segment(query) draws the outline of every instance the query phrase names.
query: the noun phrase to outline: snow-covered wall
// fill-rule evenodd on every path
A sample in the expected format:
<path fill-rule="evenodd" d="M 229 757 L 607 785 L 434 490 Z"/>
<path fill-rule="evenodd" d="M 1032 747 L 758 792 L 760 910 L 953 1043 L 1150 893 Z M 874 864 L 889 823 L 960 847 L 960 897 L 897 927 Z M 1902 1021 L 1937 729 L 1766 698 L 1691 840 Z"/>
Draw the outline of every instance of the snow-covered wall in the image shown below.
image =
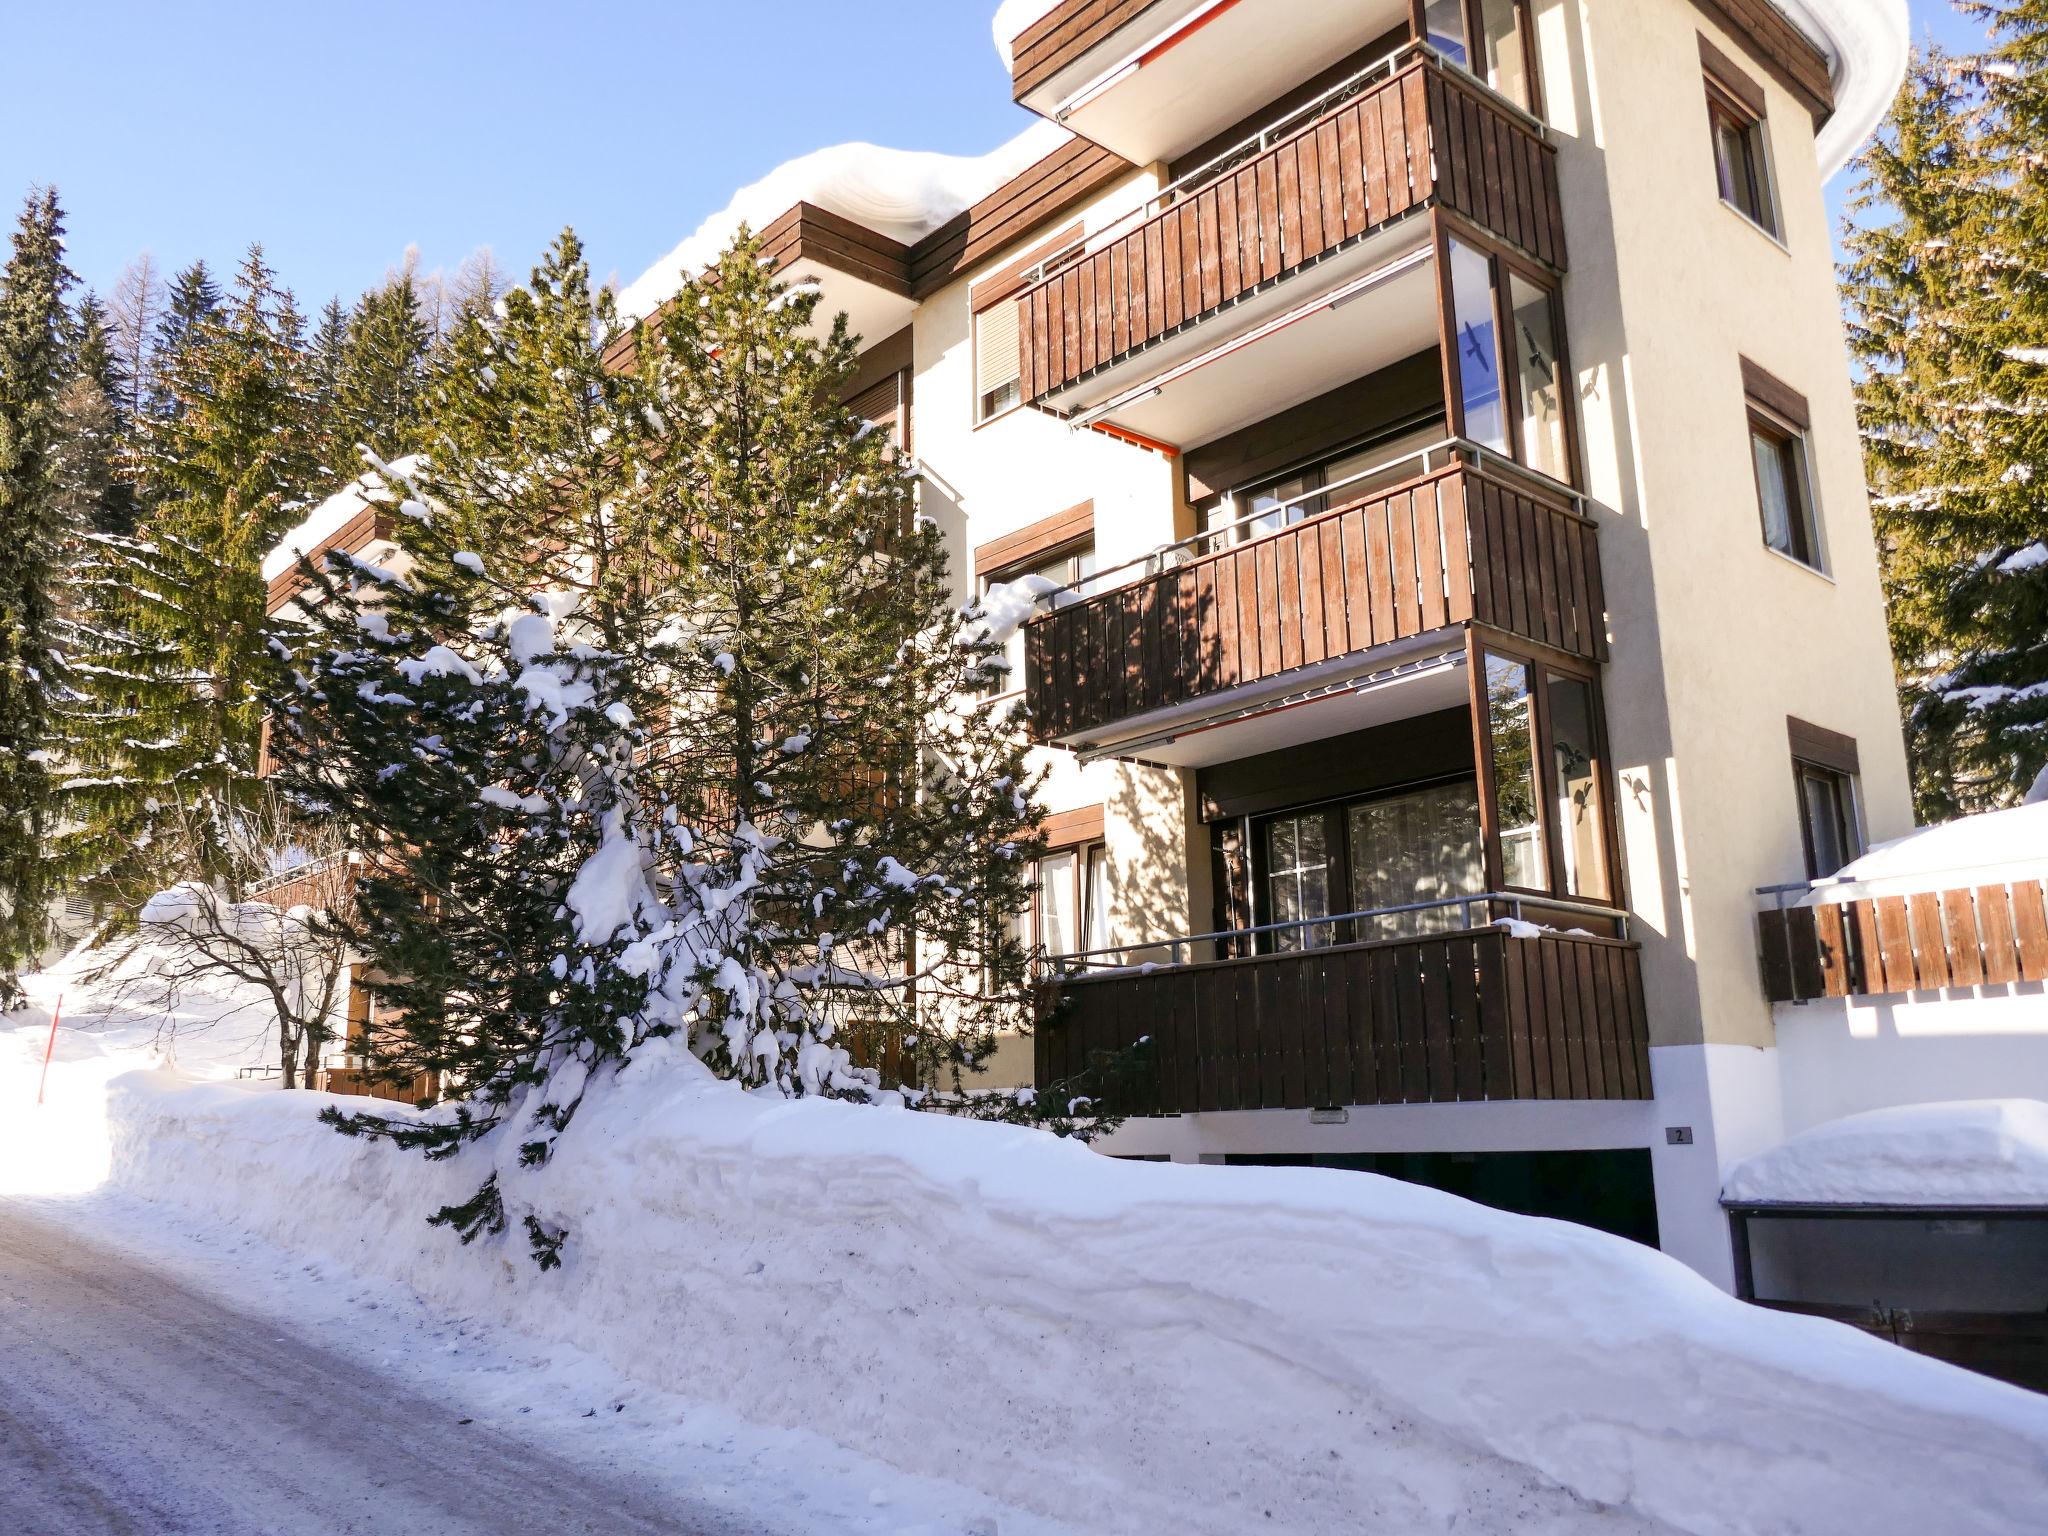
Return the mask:
<path fill-rule="evenodd" d="M 468 1250 L 420 1220 L 436 1204 L 472 1192 L 486 1171 L 473 1154 L 443 1165 L 340 1137 L 313 1122 L 314 1100 L 138 1073 L 115 1083 L 110 1118 L 118 1183 L 415 1287 L 436 1305 L 503 1315 L 514 1327 L 591 1350 L 646 1381 L 722 1402 L 763 1423 L 801 1424 L 917 1471 L 939 1472 L 1094 1531 L 1358 1531 L 1573 1531 L 2017 1533 L 2036 1529 L 2048 1481 L 2048 1401 L 1897 1351 L 1835 1324 L 1747 1309 L 1657 1253 L 1577 1227 L 1502 1215 L 1432 1191 L 1353 1173 L 1117 1163 L 1034 1132 L 830 1103 L 749 1099 L 677 1052 L 654 1048 L 582 1112 L 545 1171 L 500 1170 L 510 1201 L 573 1229 L 563 1272 L 537 1273 L 517 1230 Z"/>

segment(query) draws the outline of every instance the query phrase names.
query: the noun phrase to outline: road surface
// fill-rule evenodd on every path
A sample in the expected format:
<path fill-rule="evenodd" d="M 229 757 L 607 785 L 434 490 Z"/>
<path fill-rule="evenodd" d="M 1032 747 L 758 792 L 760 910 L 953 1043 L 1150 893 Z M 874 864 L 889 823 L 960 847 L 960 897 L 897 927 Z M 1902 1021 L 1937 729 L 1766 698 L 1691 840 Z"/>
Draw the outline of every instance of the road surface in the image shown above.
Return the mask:
<path fill-rule="evenodd" d="M 357 1532 L 388 1536 L 512 1536 L 587 1532 L 615 1536 L 752 1536 L 761 1526 L 736 1524 L 730 1511 L 678 1506 L 674 1496 L 632 1477 L 569 1461 L 536 1444 L 466 1420 L 464 1413 L 267 1322 L 223 1306 L 127 1253 L 88 1239 L 13 1201 L 0 1198 L 0 1532 L 8 1536 L 315 1536 Z"/>

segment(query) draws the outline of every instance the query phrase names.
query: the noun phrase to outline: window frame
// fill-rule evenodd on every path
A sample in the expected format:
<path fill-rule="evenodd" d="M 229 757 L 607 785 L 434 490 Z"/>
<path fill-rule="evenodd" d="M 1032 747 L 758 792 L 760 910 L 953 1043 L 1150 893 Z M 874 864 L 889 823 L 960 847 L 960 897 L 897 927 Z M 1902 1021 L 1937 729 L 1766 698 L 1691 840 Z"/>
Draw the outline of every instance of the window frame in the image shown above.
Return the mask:
<path fill-rule="evenodd" d="M 1488 91 L 1538 120 L 1544 120 L 1542 77 L 1531 0 L 1509 0 L 1516 12 L 1516 31 L 1522 47 L 1529 88 L 1529 101 L 1523 104 L 1489 80 L 1485 59 L 1481 56 L 1474 67 L 1475 50 L 1484 55 L 1484 0 L 1458 0 L 1458 14 L 1465 33 L 1461 43 L 1465 62 L 1449 61 Z M 1416 0 L 1410 26 L 1418 40 L 1434 48 L 1427 25 L 1425 0 Z"/>
<path fill-rule="evenodd" d="M 1078 561 L 1096 553 L 1096 538 L 1092 520 L 1088 531 L 1042 550 L 1032 552 L 976 575 L 976 598 L 983 599 L 992 585 L 1014 580 L 1024 575 L 1045 573 L 1050 566 L 1063 563 L 1067 569 L 1061 583 L 1070 587 L 1094 573 L 1080 571 Z M 1022 695 L 1026 690 L 1024 671 L 1029 657 L 1013 679 L 1005 678 L 1006 685 L 979 696 L 987 700 L 997 700 Z"/>
<path fill-rule="evenodd" d="M 1015 305 L 1017 300 L 1013 297 L 999 300 L 973 312 L 971 317 L 970 378 L 973 389 L 971 397 L 972 427 L 977 431 L 1024 408 L 1025 402 L 1022 395 L 1021 334 L 1020 329 L 1015 384 L 1016 396 L 1013 401 L 995 410 L 984 412 L 984 402 L 988 398 L 980 388 L 981 380 L 980 360 L 982 347 L 981 331 L 984 317 L 1003 304 Z"/>
<path fill-rule="evenodd" d="M 1052 859 L 1071 859 L 1070 892 L 1075 938 L 1082 950 L 1067 953 L 1086 952 L 1091 919 L 1096 916 L 1090 905 L 1090 870 L 1099 864 L 1104 874 L 1103 896 L 1107 896 L 1106 839 L 1099 835 L 1044 848 L 1029 864 L 1027 902 L 1021 915 L 1026 932 L 1024 946 L 1029 956 L 1047 961 L 1064 957 L 1046 947 L 1043 901 L 1043 866 Z"/>
<path fill-rule="evenodd" d="M 1596 668 L 1491 631 L 1474 630 L 1468 631 L 1468 671 L 1472 680 L 1471 710 L 1478 770 L 1488 889 L 1539 899 L 1547 898 L 1621 910 L 1625 905 L 1617 826 L 1616 784 L 1601 680 Z M 1536 799 L 1546 863 L 1546 888 L 1508 886 L 1500 843 L 1495 770 L 1486 686 L 1486 660 L 1491 657 L 1528 667 L 1531 675 L 1532 750 L 1536 761 Z M 1589 688 L 1592 738 L 1591 775 L 1600 792 L 1600 843 L 1608 894 L 1604 897 L 1579 896 L 1566 889 L 1561 827 L 1556 826 L 1556 752 L 1548 685 L 1553 676 L 1583 683 Z"/>
<path fill-rule="evenodd" d="M 1440 773 L 1371 790 L 1269 810 L 1245 817 L 1251 926 L 1259 929 L 1273 922 L 1268 830 L 1276 822 L 1319 816 L 1324 823 L 1326 894 L 1330 907 L 1326 938 L 1299 945 L 1302 950 L 1358 942 L 1357 925 L 1335 921 L 1352 910 L 1353 875 L 1348 818 L 1353 807 L 1388 802 L 1433 788 L 1470 782 L 1478 789 L 1476 773 Z M 1251 953 L 1263 955 L 1300 952 L 1281 948 L 1279 933 L 1258 933 L 1251 943 Z M 1314 926 L 1295 930 L 1295 934 L 1314 935 Z"/>
<path fill-rule="evenodd" d="M 1808 431 L 1751 395 L 1746 401 L 1746 439 L 1761 540 L 1765 550 L 1823 577 L 1829 574 L 1812 469 Z M 1792 503 L 1788 525 L 1789 541 L 1806 549 L 1783 549 L 1772 542 L 1765 512 L 1765 498 L 1757 451 L 1759 437 L 1768 440 L 1785 473 L 1787 491 Z"/>
<path fill-rule="evenodd" d="M 1809 882 L 1830 878 L 1862 855 L 1867 845 L 1863 832 L 1859 775 L 1794 755 L 1792 762 L 1795 792 L 1804 861 Z M 1809 779 L 1824 781 L 1832 786 L 1836 796 L 1837 834 L 1846 855 L 1840 864 L 1828 869 L 1820 868 L 1807 789 Z"/>
<path fill-rule="evenodd" d="M 1519 469 L 1577 490 L 1581 483 L 1581 437 L 1561 285 L 1556 275 L 1496 243 L 1460 220 L 1452 221 L 1439 210 L 1436 259 L 1440 275 L 1439 342 L 1446 370 L 1446 418 L 1453 437 L 1470 441 L 1465 413 L 1464 364 L 1459 336 L 1455 335 L 1456 309 L 1451 254 L 1453 242 L 1476 252 L 1488 261 L 1490 304 L 1501 387 L 1501 413 L 1509 445 L 1505 456 Z M 1520 359 L 1506 274 L 1518 276 L 1547 294 L 1556 349 L 1565 461 L 1563 476 L 1529 465 L 1519 400 L 1511 388 L 1519 378 Z"/>
<path fill-rule="evenodd" d="M 1746 76 L 1727 56 L 1701 35 L 1698 40 L 1709 129 L 1708 141 L 1717 201 L 1781 247 L 1785 247 L 1783 211 L 1777 185 L 1767 103 L 1762 87 Z M 1750 173 L 1748 178 L 1757 206 L 1755 213 L 1729 197 L 1724 186 L 1721 130 L 1725 125 L 1733 129 L 1745 147 Z"/>

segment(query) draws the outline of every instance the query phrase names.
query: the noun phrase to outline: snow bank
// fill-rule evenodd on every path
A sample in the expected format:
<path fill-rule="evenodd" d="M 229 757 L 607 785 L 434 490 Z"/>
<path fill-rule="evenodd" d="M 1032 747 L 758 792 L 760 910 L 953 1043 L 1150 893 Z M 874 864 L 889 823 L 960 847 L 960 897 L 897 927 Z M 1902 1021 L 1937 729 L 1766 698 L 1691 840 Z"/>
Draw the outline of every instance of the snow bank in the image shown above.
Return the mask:
<path fill-rule="evenodd" d="M 300 525 L 287 533 L 262 561 L 262 577 L 268 583 L 293 568 L 301 554 L 310 555 L 354 518 L 382 500 L 387 488 L 384 479 L 373 470 L 365 473 L 315 507 Z M 393 460 L 389 466 L 394 475 L 411 476 L 422 462 L 417 455 Z"/>
<path fill-rule="evenodd" d="M 1875 1204 L 1922 1207 L 2048 1206 L 2048 1104 L 2027 1098 L 1895 1106 L 1820 1124 L 1733 1167 L 1724 1180 L 1724 1198 L 1745 1203 Z"/>
<path fill-rule="evenodd" d="M 1828 56 L 1834 87 L 1834 113 L 1816 136 L 1816 153 L 1823 178 L 1830 177 L 1850 160 L 1876 130 L 1904 78 L 1910 42 L 1910 22 L 1907 0 L 1772 0 Z"/>
<path fill-rule="evenodd" d="M 341 1137 L 312 1121 L 317 1100 L 134 1073 L 112 1087 L 113 1178 L 128 1190 L 252 1228 L 270 1240 L 407 1282 L 434 1303 L 587 1349 L 649 1383 L 717 1399 L 755 1422 L 803 1426 L 916 1471 L 970 1480 L 992 1496 L 1103 1532 L 1384 1531 L 1769 1533 L 2034 1532 L 2048 1485 L 2048 1401 L 1888 1347 L 1834 1324 L 1743 1307 L 1660 1254 L 1577 1227 L 1504 1215 L 1431 1191 L 1363 1174 L 1118 1163 L 1036 1132 L 828 1102 L 754 1098 L 718 1081 L 681 1051 L 657 1044 L 582 1110 L 545 1170 L 498 1169 L 510 1206 L 572 1229 L 562 1272 L 537 1272 L 518 1229 L 465 1250 L 421 1215 L 476 1188 L 486 1170 L 477 1149 L 446 1165 Z"/>
<path fill-rule="evenodd" d="M 1921 829 L 1877 845 L 1838 872 L 1839 883 L 1817 889 L 1801 900 L 1806 905 L 1838 904 L 1873 896 L 1906 894 L 2048 877 L 2048 802 L 2038 802 L 2000 811 L 1980 814 Z"/>
<path fill-rule="evenodd" d="M 920 240 L 1065 143 L 1073 136 L 1051 122 L 1038 122 L 999 148 L 980 156 L 961 156 L 852 143 L 824 148 L 788 162 L 738 192 L 725 208 L 710 216 L 691 235 L 616 296 L 621 319 L 645 318 L 676 291 L 683 272 L 699 273 L 713 265 L 742 222 L 757 231 L 802 201 L 848 218 L 877 233 L 906 244 Z"/>

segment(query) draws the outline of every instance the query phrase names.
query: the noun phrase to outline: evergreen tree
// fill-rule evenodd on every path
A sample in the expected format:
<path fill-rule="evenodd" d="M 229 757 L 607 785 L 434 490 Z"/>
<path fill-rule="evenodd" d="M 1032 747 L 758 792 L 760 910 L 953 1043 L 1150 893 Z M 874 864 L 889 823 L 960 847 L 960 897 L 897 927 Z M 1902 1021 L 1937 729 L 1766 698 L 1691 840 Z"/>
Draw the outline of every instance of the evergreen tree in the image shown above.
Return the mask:
<path fill-rule="evenodd" d="M 356 462 L 346 434 L 337 430 L 350 311 L 336 298 L 331 298 L 323 309 L 310 341 L 307 362 L 307 400 L 309 416 L 317 436 L 315 455 L 319 484 L 348 480 L 356 471 Z"/>
<path fill-rule="evenodd" d="M 468 1238 L 506 1225 L 520 1167 L 540 1163 L 590 1088 L 651 1038 L 676 1033 L 703 1061 L 752 1087 L 865 1099 L 943 1091 L 959 1107 L 1075 1128 L 1074 1100 L 1103 1096 L 1096 1084 L 1046 1097 L 960 1097 L 1000 1030 L 1027 1024 L 1026 957 L 1001 917 L 1022 907 L 1038 818 L 1016 724 L 987 695 L 1004 638 L 987 612 L 952 607 L 942 535 L 913 516 L 913 479 L 890 442 L 837 404 L 858 363 L 843 317 L 815 339 L 816 292 L 778 285 L 745 235 L 706 281 L 689 283 L 623 374 L 603 364 L 619 333 L 609 294 L 594 292 L 575 236 L 566 233 L 526 286 L 458 326 L 431 401 L 423 469 L 411 479 L 388 473 L 404 576 L 343 558 L 311 577 L 305 619 L 278 626 L 281 783 L 307 810 L 341 817 L 373 857 L 360 886 L 358 948 L 389 1028 L 371 1042 L 373 1061 L 393 1080 L 438 1070 L 457 1108 L 426 1123 L 374 1115 L 331 1116 L 344 1131 L 389 1137 L 443 1156 L 485 1139 L 477 1196 L 438 1215 Z M 526 1217 L 540 1263 L 553 1263 L 565 1235 Z"/>
<path fill-rule="evenodd" d="M 1862 161 L 1844 278 L 1852 350 L 1862 365 L 1859 405 L 1920 816 L 1929 821 L 2015 802 L 2048 765 L 2048 526 L 2040 487 L 2048 482 L 2048 281 L 2035 254 L 2048 230 L 2048 196 L 2037 167 L 2048 144 L 2048 5 L 2039 0 L 1964 6 L 1993 23 L 1997 46 L 1983 59 L 1957 59 L 1935 49 L 1916 56 L 1890 116 Z"/>
<path fill-rule="evenodd" d="M 387 459 L 418 449 L 427 385 L 431 334 L 421 315 L 418 294 L 408 272 L 363 297 L 349 320 L 337 383 L 335 414 L 338 456 L 328 462 L 357 466 L 361 447 Z"/>
<path fill-rule="evenodd" d="M 165 815 L 229 817 L 253 796 L 263 714 L 259 688 L 270 664 L 264 637 L 266 594 L 260 562 L 303 513 L 296 497 L 311 475 L 310 433 L 305 410 L 302 324 L 288 292 L 278 287 L 258 248 L 252 248 L 224 305 L 193 309 L 204 282 L 181 280 L 173 314 L 199 314 L 189 329 L 171 331 L 161 361 L 162 410 L 148 423 L 143 450 L 152 499 L 136 539 L 101 538 L 109 617 L 77 668 L 82 696 L 72 711 L 67 749 L 80 768 L 68 808 L 73 825 L 64 842 L 65 861 L 100 911 L 125 919 L 138 901 L 177 878 L 209 871 L 164 868 L 165 849 L 152 830 Z"/>
<path fill-rule="evenodd" d="M 182 408 L 179 389 L 171 379 L 188 344 L 215 315 L 222 299 L 218 285 L 203 259 L 176 274 L 171 282 L 151 344 L 149 372 L 150 387 L 143 411 L 153 418 L 172 415 Z"/>
<path fill-rule="evenodd" d="M 66 467 L 59 479 L 67 505 L 68 527 L 103 534 L 132 534 L 136 516 L 130 419 L 126 411 L 132 388 L 104 308 L 89 290 L 75 308 L 70 345 L 69 369 L 72 379 L 60 402 Z"/>
<path fill-rule="evenodd" d="M 53 818 L 53 696 L 62 660 L 54 644 L 63 531 L 52 454 L 56 437 L 57 395 L 65 372 L 65 290 L 72 279 L 63 259 L 63 215 L 54 188 L 30 193 L 13 238 L 11 256 L 0 278 L 0 1008 L 20 1002 L 17 971 L 36 956 L 47 937 L 47 910 L 53 890 L 46 845 Z"/>

